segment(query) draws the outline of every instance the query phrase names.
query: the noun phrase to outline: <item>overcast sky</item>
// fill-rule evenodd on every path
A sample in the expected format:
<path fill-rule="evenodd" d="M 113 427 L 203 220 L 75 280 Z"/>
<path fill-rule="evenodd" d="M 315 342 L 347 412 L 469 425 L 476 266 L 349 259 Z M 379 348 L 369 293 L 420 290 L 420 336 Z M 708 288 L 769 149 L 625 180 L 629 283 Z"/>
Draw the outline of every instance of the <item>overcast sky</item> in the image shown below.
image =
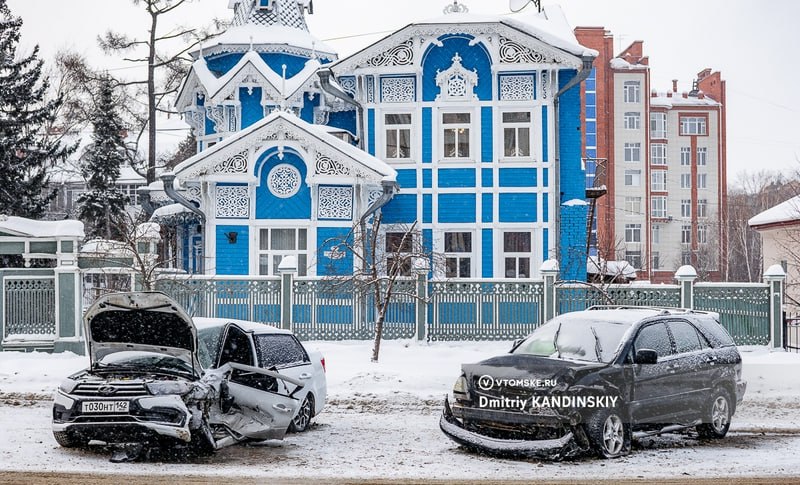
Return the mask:
<path fill-rule="evenodd" d="M 572 26 L 603 26 L 614 34 L 616 53 L 635 40 L 643 40 L 646 55 L 650 57 L 652 85 L 657 90 L 670 89 L 672 79 L 679 79 L 679 90 L 689 90 L 696 73 L 707 67 L 720 71 L 727 82 L 728 104 L 728 153 L 729 183 L 742 172 L 763 169 L 800 170 L 800 90 L 795 86 L 800 73 L 794 50 L 798 46 L 796 21 L 800 16 L 800 0 L 672 0 L 660 2 L 652 0 L 543 0 L 545 4 L 559 3 Z M 145 35 L 148 19 L 141 6 L 135 8 L 130 0 L 6 0 L 13 13 L 23 18 L 22 45 L 25 50 L 39 44 L 44 58 L 48 61 L 57 50 L 70 49 L 85 54 L 92 64 L 121 76 L 130 71 L 120 59 L 103 55 L 96 45 L 96 37 L 109 28 L 137 35 Z M 311 32 L 334 47 L 344 56 L 415 20 L 440 16 L 447 0 L 315 0 L 315 12 L 308 20 Z M 228 0 L 195 0 L 168 18 L 169 22 L 202 26 L 214 17 L 229 19 Z M 509 0 L 462 0 L 473 13 L 509 14 Z"/>

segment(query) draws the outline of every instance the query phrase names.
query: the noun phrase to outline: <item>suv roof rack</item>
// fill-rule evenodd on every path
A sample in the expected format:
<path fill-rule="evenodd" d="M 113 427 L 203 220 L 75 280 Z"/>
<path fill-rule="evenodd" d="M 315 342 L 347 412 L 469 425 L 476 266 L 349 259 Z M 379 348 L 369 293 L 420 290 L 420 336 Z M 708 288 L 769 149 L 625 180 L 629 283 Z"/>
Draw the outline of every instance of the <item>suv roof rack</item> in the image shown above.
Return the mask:
<path fill-rule="evenodd" d="M 625 305 L 616 305 L 610 304 L 608 305 L 593 305 L 585 309 L 588 310 L 596 310 L 637 309 L 652 310 L 660 312 L 661 315 L 682 314 L 698 314 L 709 315 L 718 317 L 718 313 L 714 312 L 697 310 L 680 307 L 669 307 L 647 306 Z"/>

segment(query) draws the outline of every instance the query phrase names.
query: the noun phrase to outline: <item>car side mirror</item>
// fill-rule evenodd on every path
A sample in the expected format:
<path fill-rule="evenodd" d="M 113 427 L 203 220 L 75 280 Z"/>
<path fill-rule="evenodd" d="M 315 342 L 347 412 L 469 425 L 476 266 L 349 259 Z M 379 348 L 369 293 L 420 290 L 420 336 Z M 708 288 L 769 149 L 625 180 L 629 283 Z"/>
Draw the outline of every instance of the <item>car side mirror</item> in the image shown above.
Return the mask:
<path fill-rule="evenodd" d="M 658 356 L 656 350 L 646 349 L 641 349 L 636 352 L 634 360 L 635 364 L 656 364 Z"/>

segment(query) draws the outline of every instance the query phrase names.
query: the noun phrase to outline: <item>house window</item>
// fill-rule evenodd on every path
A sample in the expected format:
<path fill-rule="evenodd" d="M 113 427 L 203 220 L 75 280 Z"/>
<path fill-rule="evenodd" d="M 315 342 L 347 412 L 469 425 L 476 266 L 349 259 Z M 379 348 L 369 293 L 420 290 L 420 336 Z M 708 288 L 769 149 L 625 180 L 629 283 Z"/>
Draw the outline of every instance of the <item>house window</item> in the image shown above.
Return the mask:
<path fill-rule="evenodd" d="M 700 244 L 705 244 L 708 242 L 707 239 L 708 229 L 706 225 L 699 225 L 697 228 L 697 242 Z"/>
<path fill-rule="evenodd" d="M 660 269 L 660 253 L 658 252 L 653 252 L 652 255 L 652 270 L 656 270 Z"/>
<path fill-rule="evenodd" d="M 297 257 L 298 276 L 307 276 L 308 246 L 307 229 L 299 229 L 295 228 L 287 229 L 269 228 L 271 229 L 259 229 L 259 275 L 276 275 L 281 260 L 286 256 L 293 256 Z"/>
<path fill-rule="evenodd" d="M 641 161 L 641 143 L 624 143 L 624 160 L 627 162 L 637 162 Z"/>
<path fill-rule="evenodd" d="M 409 159 L 411 156 L 411 129 L 412 117 L 410 113 L 401 113 L 399 114 L 386 114 L 384 118 L 385 126 L 385 157 L 388 159 Z"/>
<path fill-rule="evenodd" d="M 706 117 L 681 116 L 680 121 L 680 135 L 706 135 Z"/>
<path fill-rule="evenodd" d="M 641 243 L 641 224 L 625 224 L 625 241 L 628 243 Z"/>
<path fill-rule="evenodd" d="M 681 174 L 681 188 L 684 189 L 690 189 L 691 187 L 691 174 L 689 173 L 685 173 Z"/>
<path fill-rule="evenodd" d="M 470 232 L 448 232 L 444 234 L 444 242 L 446 273 L 446 278 L 467 278 L 471 277 L 472 259 L 472 243 L 471 239 L 472 235 Z"/>
<path fill-rule="evenodd" d="M 651 165 L 657 165 L 662 166 L 667 165 L 667 145 L 662 143 L 655 143 L 651 145 Z"/>
<path fill-rule="evenodd" d="M 699 199 L 697 202 L 697 216 L 700 218 L 706 218 L 707 216 L 707 207 L 708 203 L 707 199 Z"/>
<path fill-rule="evenodd" d="M 385 252 L 387 260 L 386 273 L 392 273 L 396 272 L 401 276 L 412 276 L 412 255 L 414 244 L 414 239 L 413 234 L 406 232 L 387 232 L 385 236 Z"/>
<path fill-rule="evenodd" d="M 638 270 L 642 268 L 642 260 L 641 251 L 625 251 L 625 260 L 634 268 Z"/>
<path fill-rule="evenodd" d="M 651 217 L 656 218 L 667 218 L 667 196 L 652 196 L 651 199 Z"/>
<path fill-rule="evenodd" d="M 625 197 L 625 210 L 628 215 L 636 215 L 641 214 L 641 205 L 642 197 Z"/>
<path fill-rule="evenodd" d="M 532 121 L 530 112 L 506 112 L 502 114 L 504 145 L 504 157 L 531 157 L 531 123 Z"/>
<path fill-rule="evenodd" d="M 653 170 L 651 173 L 651 191 L 666 191 L 666 188 L 667 172 L 663 170 Z"/>
<path fill-rule="evenodd" d="M 661 226 L 655 223 L 652 227 L 652 242 L 655 244 L 659 244 L 660 240 Z"/>
<path fill-rule="evenodd" d="M 691 252 L 687 251 L 683 251 L 681 254 L 681 264 L 684 265 L 691 265 L 692 263 Z"/>
<path fill-rule="evenodd" d="M 625 103 L 641 103 L 640 86 L 640 81 L 625 81 L 623 87 L 624 93 L 623 97 Z"/>
<path fill-rule="evenodd" d="M 681 202 L 681 217 L 684 218 L 690 218 L 691 216 L 691 199 L 682 199 Z"/>
<path fill-rule="evenodd" d="M 503 244 L 504 252 L 504 257 L 505 277 L 510 278 L 527 278 L 531 277 L 531 273 L 530 269 L 532 244 L 530 232 L 505 232 Z"/>
<path fill-rule="evenodd" d="M 691 226 L 689 225 L 683 225 L 681 228 L 681 243 L 684 244 L 690 244 L 691 242 Z"/>
<path fill-rule="evenodd" d="M 624 175 L 624 186 L 635 186 L 637 187 L 641 185 L 641 170 L 625 170 Z"/>
<path fill-rule="evenodd" d="M 444 113 L 442 117 L 443 131 L 443 154 L 444 158 L 470 158 L 470 137 L 471 113 Z"/>
<path fill-rule="evenodd" d="M 666 113 L 655 112 L 650 114 L 650 122 L 651 138 L 655 138 L 660 139 L 666 138 L 667 122 L 667 117 Z"/>
<path fill-rule="evenodd" d="M 698 173 L 698 177 L 697 186 L 698 189 L 706 189 L 707 187 L 707 174 L 705 173 Z"/>
<path fill-rule="evenodd" d="M 624 129 L 631 130 L 638 130 L 641 128 L 640 113 L 638 112 L 624 112 Z"/>
<path fill-rule="evenodd" d="M 689 147 L 681 147 L 680 158 L 681 162 L 681 166 L 690 166 L 691 164 L 691 148 Z"/>
<path fill-rule="evenodd" d="M 698 147 L 697 150 L 697 165 L 700 166 L 706 166 L 707 164 L 707 157 L 708 151 L 706 147 Z"/>
<path fill-rule="evenodd" d="M 258 0 L 258 7 L 261 9 L 269 9 L 271 8 L 272 0 Z"/>

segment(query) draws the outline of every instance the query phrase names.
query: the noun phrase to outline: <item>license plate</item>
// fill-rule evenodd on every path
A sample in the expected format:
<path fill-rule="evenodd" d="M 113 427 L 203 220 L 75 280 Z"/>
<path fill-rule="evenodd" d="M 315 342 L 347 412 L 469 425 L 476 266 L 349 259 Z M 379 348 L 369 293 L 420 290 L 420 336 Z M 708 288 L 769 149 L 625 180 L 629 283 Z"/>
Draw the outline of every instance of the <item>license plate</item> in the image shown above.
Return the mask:
<path fill-rule="evenodd" d="M 82 413 L 128 413 L 129 409 L 129 401 L 88 401 L 82 403 Z"/>

